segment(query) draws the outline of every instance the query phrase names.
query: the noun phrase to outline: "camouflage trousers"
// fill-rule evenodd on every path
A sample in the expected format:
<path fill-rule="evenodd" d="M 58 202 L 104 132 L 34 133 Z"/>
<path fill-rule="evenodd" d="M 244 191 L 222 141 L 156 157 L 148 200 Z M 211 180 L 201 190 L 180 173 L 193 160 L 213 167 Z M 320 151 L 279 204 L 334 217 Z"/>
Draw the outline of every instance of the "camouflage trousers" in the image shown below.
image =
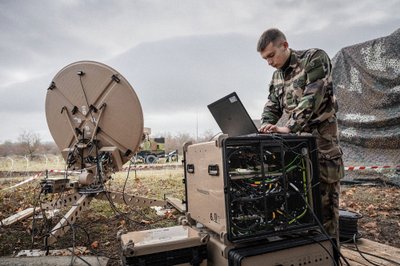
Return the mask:
<path fill-rule="evenodd" d="M 333 118 L 323 122 L 320 126 L 312 131 L 312 135 L 316 137 L 316 142 L 318 151 L 318 155 L 320 172 L 320 178 L 321 182 L 329 183 L 333 183 L 337 182 L 344 177 L 344 170 L 342 158 L 343 153 L 341 148 L 339 144 L 338 134 L 338 130 L 336 118 Z"/>
<path fill-rule="evenodd" d="M 324 228 L 328 234 L 336 239 L 339 244 L 339 205 L 340 185 L 340 181 L 344 176 L 344 169 L 342 157 L 342 151 L 339 144 L 336 118 L 333 118 L 321 124 L 318 128 L 313 130 L 312 134 L 316 137 L 318 151 L 320 175 L 320 189 L 322 205 L 322 215 Z"/>
<path fill-rule="evenodd" d="M 320 182 L 320 189 L 322 205 L 322 213 L 323 225 L 326 232 L 332 237 L 339 241 L 339 205 L 340 185 L 340 181 L 335 182 L 331 183 Z"/>

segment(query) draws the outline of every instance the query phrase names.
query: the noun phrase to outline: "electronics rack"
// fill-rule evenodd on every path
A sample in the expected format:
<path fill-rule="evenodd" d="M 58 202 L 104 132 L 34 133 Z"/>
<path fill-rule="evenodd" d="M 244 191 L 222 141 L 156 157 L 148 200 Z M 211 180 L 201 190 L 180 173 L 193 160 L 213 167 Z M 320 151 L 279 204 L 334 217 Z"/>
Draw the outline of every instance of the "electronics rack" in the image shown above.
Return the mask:
<path fill-rule="evenodd" d="M 225 134 L 214 141 L 184 145 L 185 188 L 186 194 L 186 217 L 181 217 L 180 226 L 129 233 L 121 235 L 122 257 L 124 265 L 208 265 L 212 266 L 293 265 L 312 265 L 317 266 L 338 265 L 338 254 L 331 239 L 319 231 L 319 224 L 317 220 L 321 220 L 318 159 L 315 140 L 312 136 L 272 135 L 259 135 L 228 138 Z"/>
<path fill-rule="evenodd" d="M 187 196 L 186 207 L 191 218 L 222 236 L 226 236 L 228 241 L 237 243 L 319 228 L 315 217 L 321 220 L 320 197 L 318 184 L 319 174 L 315 140 L 312 136 L 268 135 L 246 136 L 229 138 L 225 134 L 216 141 L 184 146 L 185 178 Z"/>

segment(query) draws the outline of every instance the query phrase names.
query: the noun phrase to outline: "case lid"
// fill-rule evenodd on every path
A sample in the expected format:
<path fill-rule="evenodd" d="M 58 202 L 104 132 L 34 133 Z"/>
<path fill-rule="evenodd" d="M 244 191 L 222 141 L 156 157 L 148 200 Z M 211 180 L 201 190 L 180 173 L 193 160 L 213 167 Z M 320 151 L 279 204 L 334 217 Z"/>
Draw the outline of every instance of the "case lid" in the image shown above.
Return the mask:
<path fill-rule="evenodd" d="M 208 239 L 209 239 L 208 234 L 204 233 L 204 234 L 190 227 L 184 226 L 176 226 L 172 227 L 162 228 L 148 230 L 131 232 L 121 235 L 121 242 L 123 251 L 125 256 L 138 256 L 167 251 L 192 247 L 199 246 L 207 243 Z"/>

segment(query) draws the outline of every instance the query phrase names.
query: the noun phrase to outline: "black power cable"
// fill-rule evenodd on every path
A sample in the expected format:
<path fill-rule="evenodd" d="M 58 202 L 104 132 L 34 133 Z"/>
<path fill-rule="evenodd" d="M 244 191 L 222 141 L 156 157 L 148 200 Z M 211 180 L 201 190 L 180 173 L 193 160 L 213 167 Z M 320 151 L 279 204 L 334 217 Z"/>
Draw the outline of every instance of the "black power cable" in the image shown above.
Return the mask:
<path fill-rule="evenodd" d="M 350 264 L 344 256 L 340 251 L 339 247 L 337 247 L 337 246 L 326 231 L 324 227 L 313 210 L 312 208 L 302 194 L 297 188 L 297 187 L 290 183 L 290 185 L 295 191 L 299 193 L 300 196 L 308 207 L 311 213 L 314 217 L 314 218 L 323 234 L 328 237 L 328 238 L 332 244 L 332 247 L 336 250 L 339 255 L 344 261 L 346 264 L 346 265 L 350 266 Z M 337 265 L 336 261 L 334 259 L 334 264 Z M 333 259 L 332 254 L 328 254 L 332 257 Z"/>
<path fill-rule="evenodd" d="M 349 240 L 354 244 L 355 248 L 352 248 L 346 245 L 343 245 L 343 247 L 353 251 L 357 251 L 363 259 L 367 260 L 366 261 L 372 265 L 376 265 L 378 266 L 383 264 L 376 264 L 365 257 L 364 254 L 367 255 L 383 260 L 393 264 L 393 265 L 397 265 L 400 266 L 400 263 L 384 257 L 378 255 L 363 251 L 360 250 L 357 243 L 356 236 L 355 234 L 352 239 Z"/>

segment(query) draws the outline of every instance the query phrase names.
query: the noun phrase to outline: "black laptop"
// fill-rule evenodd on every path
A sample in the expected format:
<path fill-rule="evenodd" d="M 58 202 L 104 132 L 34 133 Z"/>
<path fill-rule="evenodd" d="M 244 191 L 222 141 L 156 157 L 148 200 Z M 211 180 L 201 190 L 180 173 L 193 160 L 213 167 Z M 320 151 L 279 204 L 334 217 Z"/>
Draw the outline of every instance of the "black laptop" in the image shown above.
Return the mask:
<path fill-rule="evenodd" d="M 239 98 L 236 92 L 234 92 L 208 105 L 210 111 L 220 128 L 223 133 L 227 134 L 231 137 L 253 134 L 258 133 L 258 130 Z"/>

